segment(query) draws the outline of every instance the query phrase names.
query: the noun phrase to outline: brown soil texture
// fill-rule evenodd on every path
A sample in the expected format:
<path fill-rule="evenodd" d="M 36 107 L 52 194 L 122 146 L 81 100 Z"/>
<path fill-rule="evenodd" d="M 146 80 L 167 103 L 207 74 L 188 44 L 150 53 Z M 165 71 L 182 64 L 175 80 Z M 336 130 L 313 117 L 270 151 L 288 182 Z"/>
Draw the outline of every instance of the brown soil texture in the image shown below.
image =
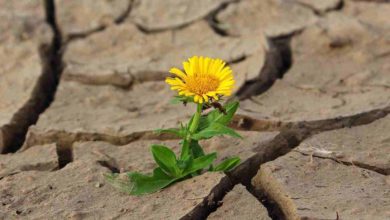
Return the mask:
<path fill-rule="evenodd" d="M 0 0 L 0 219 L 273 219 L 341 219 L 390 220 L 390 2 L 386 0 L 101 0 L 66 0 L 18 1 Z M 151 172 L 155 166 L 150 150 L 151 144 L 163 144 L 171 147 L 177 154 L 180 150 L 180 140 L 172 136 L 155 134 L 154 129 L 175 127 L 189 119 L 195 110 L 193 105 L 174 105 L 169 102 L 174 94 L 164 80 L 170 69 L 194 54 L 224 59 L 233 68 L 236 84 L 231 100 L 240 100 L 240 107 L 230 127 L 238 129 L 243 138 L 218 137 L 200 142 L 207 153 L 218 152 L 217 163 L 231 156 L 240 156 L 241 164 L 230 172 L 206 173 L 178 183 L 151 195 L 131 196 L 117 190 L 106 182 L 103 175 L 112 172 L 124 173 L 130 171 Z"/>

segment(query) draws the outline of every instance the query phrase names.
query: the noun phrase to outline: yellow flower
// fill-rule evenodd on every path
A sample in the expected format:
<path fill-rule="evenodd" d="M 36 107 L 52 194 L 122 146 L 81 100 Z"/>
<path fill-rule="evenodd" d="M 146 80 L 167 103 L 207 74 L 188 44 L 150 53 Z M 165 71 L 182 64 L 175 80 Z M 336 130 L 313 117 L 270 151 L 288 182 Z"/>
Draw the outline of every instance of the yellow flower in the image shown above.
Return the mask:
<path fill-rule="evenodd" d="M 171 85 L 171 90 L 177 90 L 180 96 L 181 95 L 189 97 L 193 97 L 195 103 L 209 102 L 211 100 L 218 100 L 222 96 L 230 96 L 235 83 L 231 68 L 225 64 L 225 62 L 220 59 L 214 59 L 207 57 L 203 57 L 193 56 L 183 63 L 185 73 L 177 68 L 171 68 L 169 73 L 176 74 L 175 78 L 168 77 L 165 82 Z"/>

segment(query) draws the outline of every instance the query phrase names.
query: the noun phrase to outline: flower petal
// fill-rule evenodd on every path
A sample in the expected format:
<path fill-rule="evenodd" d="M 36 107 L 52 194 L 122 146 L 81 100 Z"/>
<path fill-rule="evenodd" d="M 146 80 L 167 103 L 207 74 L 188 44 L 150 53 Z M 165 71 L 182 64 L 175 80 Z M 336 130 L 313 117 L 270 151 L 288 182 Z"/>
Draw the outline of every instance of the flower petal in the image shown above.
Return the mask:
<path fill-rule="evenodd" d="M 209 102 L 209 100 L 208 96 L 204 94 L 205 95 L 202 95 L 203 98 L 205 102 Z"/>
<path fill-rule="evenodd" d="M 197 95 L 194 96 L 194 101 L 197 102 L 199 101 L 199 96 Z"/>
<path fill-rule="evenodd" d="M 187 78 L 186 74 L 184 73 L 179 69 L 174 67 L 175 68 L 171 68 L 169 72 L 176 75 L 177 76 L 184 80 Z"/>
<path fill-rule="evenodd" d="M 221 97 L 231 95 L 235 82 L 231 69 L 223 60 L 200 56 L 193 56 L 183 63 L 184 72 L 178 68 L 171 68 L 169 71 L 177 77 L 168 77 L 165 81 L 170 85 L 172 90 L 177 90 L 178 94 L 183 96 L 192 97 L 195 103 L 199 103 L 210 102 L 210 99 L 217 100 Z"/>
<path fill-rule="evenodd" d="M 193 68 L 191 68 L 191 66 L 189 62 L 183 62 L 183 66 L 186 73 L 189 77 L 193 76 Z"/>

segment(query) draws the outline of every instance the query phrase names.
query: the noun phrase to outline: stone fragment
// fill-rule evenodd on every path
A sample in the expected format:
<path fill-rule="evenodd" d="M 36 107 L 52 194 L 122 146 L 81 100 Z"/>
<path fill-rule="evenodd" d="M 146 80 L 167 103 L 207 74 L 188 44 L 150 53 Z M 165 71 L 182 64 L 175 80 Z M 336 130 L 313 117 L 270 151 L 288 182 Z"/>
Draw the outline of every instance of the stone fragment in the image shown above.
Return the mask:
<path fill-rule="evenodd" d="M 274 120 L 288 122 L 293 121 L 316 120 L 347 116 L 389 106 L 390 102 L 390 75 L 386 73 L 390 72 L 390 57 L 385 55 L 390 49 L 386 35 L 373 31 L 353 17 L 336 12 L 327 14 L 323 19 L 316 24 L 306 28 L 303 32 L 292 39 L 291 46 L 294 62 L 291 68 L 284 74 L 283 79 L 278 81 L 266 92 L 241 102 L 241 114 L 250 114 L 259 119 L 273 118 Z"/>
<path fill-rule="evenodd" d="M 28 103 L 29 102 L 42 71 L 38 48 L 41 43 L 49 43 L 51 39 L 51 29 L 45 24 L 43 10 L 43 6 L 41 1 L 10 1 L 2 0 L 0 3 L 0 58 L 1 62 L 0 71 L 0 153 L 8 150 L 13 143 L 15 134 L 26 128 L 22 125 L 30 115 Z"/>
<path fill-rule="evenodd" d="M 381 4 L 380 1 L 382 0 L 369 0 L 359 1 L 355 0 L 351 1 L 352 0 L 345 0 L 344 3 L 343 12 L 358 19 L 362 23 L 370 26 L 370 28 L 376 31 L 380 32 L 384 35 L 389 36 L 390 34 L 390 22 L 388 18 L 388 13 L 390 9 L 390 4 Z"/>
<path fill-rule="evenodd" d="M 390 116 L 375 121 L 369 124 L 355 127 L 335 130 L 321 133 L 310 138 L 301 143 L 296 149 L 299 152 L 320 157 L 329 158 L 348 163 L 380 172 L 389 176 L 390 172 Z"/>
<path fill-rule="evenodd" d="M 206 219 L 212 220 L 223 219 L 229 220 L 240 219 L 251 219 L 268 220 L 272 219 L 268 215 L 267 210 L 260 202 L 247 191 L 243 185 L 239 184 L 234 187 L 232 191 L 227 194 L 222 201 L 222 206 L 220 207 Z"/>
<path fill-rule="evenodd" d="M 240 157 L 242 163 L 245 161 L 256 153 L 257 147 L 264 143 L 271 141 L 279 132 L 268 132 L 242 131 L 237 132 L 244 138 L 242 139 L 224 136 L 215 137 L 211 139 L 202 141 L 200 143 L 204 148 L 206 152 L 218 152 L 218 157 L 216 161 L 218 163 L 223 160 L 230 157 L 235 156 Z"/>
<path fill-rule="evenodd" d="M 105 166 L 113 168 L 121 172 L 125 172 L 129 171 L 134 172 L 141 172 L 143 173 L 150 172 L 156 165 L 150 150 L 151 145 L 155 144 L 164 145 L 172 149 L 177 155 L 180 151 L 179 140 L 164 141 L 158 140 L 138 140 L 122 146 L 116 146 L 106 142 L 99 142 L 95 141 L 85 142 L 76 142 L 73 146 L 73 159 L 76 161 L 93 162 L 97 161 Z"/>
<path fill-rule="evenodd" d="M 273 0 L 264 0 L 260 1 L 256 0 L 248 0 L 246 1 L 240 1 L 234 4 L 230 4 L 227 8 L 219 13 L 216 18 L 220 22 L 219 26 L 230 35 L 248 35 L 263 33 L 271 37 L 284 36 L 303 29 L 306 26 L 313 23 L 317 20 L 315 16 L 311 10 L 293 1 Z"/>
<path fill-rule="evenodd" d="M 4 42 L 11 43 L 9 42 L 20 43 L 25 41 L 29 41 L 38 37 L 40 37 L 42 31 L 41 27 L 45 26 L 44 21 L 45 17 L 43 5 L 42 1 L 16 1 L 0 0 L 0 16 L 1 20 L 0 27 L 1 34 L 0 39 L 2 48 L 8 45 Z"/>
<path fill-rule="evenodd" d="M 25 151 L 11 154 L 0 154 L 0 180 L 6 176 L 15 174 L 24 171 L 36 170 L 41 171 L 50 171 L 54 170 L 58 168 L 58 157 L 56 151 L 56 144 L 49 144 L 51 145 L 35 146 Z"/>
<path fill-rule="evenodd" d="M 233 0 L 204 0 L 200 1 L 184 0 L 167 0 L 163 1 L 157 0 L 140 0 L 135 3 L 134 9 L 131 11 L 130 19 L 143 29 L 147 31 L 157 31 L 176 28 L 182 27 L 190 23 L 203 18 L 224 4 L 231 2 Z"/>
<path fill-rule="evenodd" d="M 64 143 L 68 144 L 78 140 L 101 140 L 121 144 L 127 143 L 136 138 L 140 138 L 147 130 L 150 133 L 156 129 L 165 128 L 178 127 L 180 122 L 187 122 L 194 111 L 194 106 L 183 106 L 179 104 L 175 105 L 170 103 L 174 93 L 169 88 L 164 82 L 149 82 L 136 85 L 130 90 L 125 90 L 110 86 L 97 86 L 85 85 L 74 82 L 62 81 L 58 88 L 54 102 L 51 105 L 40 117 L 36 125 L 30 127 L 26 140 L 24 149 L 39 143 Z"/>
<path fill-rule="evenodd" d="M 303 5 L 311 8 L 317 13 L 322 14 L 332 10 L 334 10 L 340 7 L 343 3 L 343 1 L 341 0 L 329 0 L 325 1 L 321 0 L 298 0 L 296 1 L 300 3 Z"/>
<path fill-rule="evenodd" d="M 291 48 L 294 59 L 294 64 L 290 70 L 284 75 L 284 80 L 300 88 L 307 89 L 319 89 L 323 90 L 350 91 L 358 90 L 360 86 L 379 86 L 380 80 L 385 85 L 389 83 L 389 75 L 385 73 L 390 69 L 390 65 L 386 62 L 389 58 L 380 56 L 390 49 L 386 35 L 381 34 L 368 28 L 364 25 L 356 18 L 338 12 L 328 13 L 324 19 L 307 29 L 300 35 L 292 39 Z"/>
<path fill-rule="evenodd" d="M 100 165 L 76 161 L 58 171 L 54 172 L 47 172 L 29 171 L 6 177 L 0 181 L 0 217 L 6 219 L 18 218 L 41 219 L 55 219 L 60 218 L 81 219 L 114 219 L 118 218 L 129 219 L 179 219 L 189 213 L 197 206 L 201 204 L 204 198 L 207 198 L 210 192 L 220 181 L 225 176 L 220 173 L 209 173 L 177 183 L 159 192 L 143 196 L 131 196 L 121 192 L 109 185 L 101 175 L 110 171 Z"/>
<path fill-rule="evenodd" d="M 260 95 L 244 101 L 240 102 L 240 109 L 239 113 L 245 115 L 262 120 L 267 120 L 289 122 L 310 121 L 328 119 L 344 116 L 349 116 L 379 108 L 389 106 L 390 96 L 387 88 L 371 88 L 366 90 L 358 91 L 349 94 L 337 95 L 331 92 L 320 91 L 316 89 L 303 89 L 292 86 L 282 80 L 278 80 L 270 90 Z"/>
<path fill-rule="evenodd" d="M 318 91 L 305 90 L 296 88 L 280 80 L 277 80 L 271 89 L 260 95 L 247 100 L 242 101 L 240 104 L 240 114 L 248 115 L 254 118 L 269 119 L 275 121 L 289 121 L 312 120 L 328 117 L 329 111 L 334 112 L 335 107 L 342 105 L 342 101 L 336 98 L 331 97 Z M 316 106 L 312 104 L 316 102 Z"/>
<path fill-rule="evenodd" d="M 243 38 L 222 37 L 213 32 L 205 21 L 201 21 L 182 29 L 152 34 L 146 34 L 141 32 L 133 24 L 125 24 L 108 28 L 104 31 L 90 36 L 84 39 L 72 42 L 69 46 L 64 56 L 67 66 L 64 72 L 65 79 L 82 82 L 82 83 L 99 85 L 104 84 L 110 84 L 121 87 L 128 87 L 135 83 L 150 81 L 162 81 L 169 75 L 168 72 L 171 67 L 182 67 L 182 62 L 195 55 L 200 56 L 207 56 L 215 58 L 220 58 L 228 62 L 240 61 L 243 57 L 248 64 L 251 73 L 236 71 L 235 75 L 238 81 L 237 89 L 241 86 L 246 79 L 246 75 L 250 78 L 259 74 L 256 69 L 261 69 L 268 47 L 267 42 L 263 35 L 250 36 Z"/>
<path fill-rule="evenodd" d="M 245 58 L 245 59 L 241 61 L 236 63 L 232 63 L 230 66 L 232 69 L 236 85 L 233 89 L 233 94 L 237 93 L 238 90 L 245 86 L 245 83 L 249 81 L 253 81 L 257 79 L 261 74 L 261 70 L 263 69 L 266 62 L 267 57 L 267 53 L 261 52 L 259 51 L 250 56 L 246 57 Z"/>
<path fill-rule="evenodd" d="M 58 24 L 58 25 L 64 33 L 65 35 L 74 34 L 86 33 L 91 30 L 98 29 L 109 26 L 119 19 L 123 19 L 122 17 L 129 13 L 130 5 L 132 0 L 104 0 L 100 1 L 88 0 L 68 0 L 64 1 L 60 0 L 55 0 Z"/>
<path fill-rule="evenodd" d="M 150 146 L 154 144 L 161 144 L 170 147 L 179 156 L 180 148 L 179 140 L 171 140 L 167 141 L 157 140 L 138 140 L 122 146 L 115 146 L 106 142 L 78 142 L 73 145 L 73 152 L 74 160 L 90 161 L 98 161 L 109 166 L 113 167 L 122 172 L 127 171 L 145 172 L 155 167 L 155 163 L 150 151 Z M 203 141 L 200 143 L 206 153 L 217 152 L 217 159 L 214 164 L 217 164 L 227 158 L 234 156 L 240 157 L 241 161 L 244 161 L 255 154 L 255 148 L 260 144 L 271 140 L 278 132 L 240 132 L 244 139 L 239 139 L 228 137 L 216 137 L 212 139 Z"/>
<path fill-rule="evenodd" d="M 252 180 L 252 184 L 257 188 L 265 191 L 270 199 L 276 202 L 283 212 L 287 219 L 336 219 L 337 215 L 342 219 L 386 219 L 390 218 L 390 188 L 386 181 L 387 177 L 372 171 L 358 168 L 353 166 L 347 166 L 328 159 L 322 159 L 303 155 L 297 152 L 292 152 L 275 160 L 262 165 L 258 173 Z"/>

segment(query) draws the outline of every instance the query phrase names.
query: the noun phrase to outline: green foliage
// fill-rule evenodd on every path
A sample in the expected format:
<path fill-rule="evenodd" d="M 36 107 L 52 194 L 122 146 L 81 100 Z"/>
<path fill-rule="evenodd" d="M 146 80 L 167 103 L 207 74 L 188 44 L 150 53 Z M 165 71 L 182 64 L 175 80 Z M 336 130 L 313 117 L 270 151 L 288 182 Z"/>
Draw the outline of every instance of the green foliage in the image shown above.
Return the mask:
<path fill-rule="evenodd" d="M 182 159 L 177 160 L 177 163 L 178 167 L 182 170 L 186 170 L 192 163 L 193 159 L 189 154 L 188 156 Z"/>
<path fill-rule="evenodd" d="M 174 178 L 169 176 L 159 167 L 154 169 L 153 174 L 150 176 L 144 175 L 140 173 L 136 172 L 127 174 L 130 181 L 133 185 L 132 190 L 128 193 L 135 195 L 139 195 L 156 192 L 174 182 L 177 178 Z"/>
<path fill-rule="evenodd" d="M 180 159 L 183 160 L 191 156 L 191 152 L 190 145 L 191 140 L 187 140 L 187 138 L 185 138 L 181 143 L 182 147 L 181 152 Z"/>
<path fill-rule="evenodd" d="M 169 148 L 162 145 L 152 145 L 151 149 L 153 156 L 154 159 L 161 169 L 163 171 L 168 175 L 174 177 L 180 176 L 180 168 L 178 167 L 175 153 L 170 149 Z"/>
<path fill-rule="evenodd" d="M 166 151 L 165 147 L 159 146 L 152 146 L 152 153 L 157 149 L 158 153 L 153 155 L 157 164 L 161 167 L 154 168 L 153 174 L 149 175 L 145 175 L 137 172 L 133 172 L 127 173 L 128 178 L 128 182 L 121 180 L 117 174 L 112 174 L 106 175 L 107 180 L 114 186 L 127 193 L 134 195 L 140 195 L 152 193 L 158 191 L 174 182 L 188 177 L 194 173 L 205 168 L 209 167 L 216 158 L 216 153 L 209 154 L 193 159 L 190 157 L 185 160 L 173 160 L 172 155 Z"/>
<path fill-rule="evenodd" d="M 180 95 L 176 96 L 170 101 L 172 105 L 173 104 L 177 104 L 182 103 L 187 104 L 185 103 L 193 102 L 193 98 L 192 97 L 182 96 L 178 96 Z"/>
<path fill-rule="evenodd" d="M 191 164 L 185 171 L 186 174 L 190 174 L 197 171 L 207 167 L 211 165 L 214 160 L 216 159 L 217 155 L 216 153 L 211 153 L 197 158 L 193 160 Z"/>
<path fill-rule="evenodd" d="M 232 169 L 240 163 L 240 158 L 238 157 L 231 157 L 233 158 L 226 159 L 212 169 L 212 171 L 230 171 Z"/>
<path fill-rule="evenodd" d="M 216 122 L 212 123 L 209 126 L 195 134 L 194 133 L 191 137 L 195 140 L 208 139 L 215 136 L 224 135 L 228 135 L 233 137 L 242 138 L 241 136 L 232 129 L 226 126 Z"/>
<path fill-rule="evenodd" d="M 205 155 L 204 151 L 203 150 L 198 141 L 194 140 L 191 140 L 190 145 L 190 149 L 192 150 L 192 154 L 194 158 L 197 158 Z"/>
<path fill-rule="evenodd" d="M 224 107 L 226 114 L 222 113 L 218 108 L 210 112 L 206 116 L 201 117 L 197 133 L 193 134 L 192 137 L 195 140 L 208 139 L 214 136 L 224 135 L 228 135 L 233 137 L 242 138 L 241 136 L 232 129 L 226 126 L 231 122 L 233 117 L 239 106 L 239 102 L 232 102 L 225 105 Z"/>
<path fill-rule="evenodd" d="M 122 179 L 116 174 L 106 175 L 106 179 L 115 187 L 126 193 L 133 195 L 141 195 L 156 192 L 167 186 L 179 178 L 173 178 L 169 176 L 159 167 L 155 168 L 152 175 L 145 175 L 137 172 L 133 172 L 127 173 L 127 181 Z"/>
<path fill-rule="evenodd" d="M 153 173 L 147 175 L 136 172 L 131 172 L 127 173 L 127 179 L 120 178 L 119 174 L 106 174 L 107 181 L 122 191 L 132 195 L 141 195 L 156 192 L 176 182 L 198 175 L 207 170 L 216 172 L 221 171 L 228 171 L 232 169 L 240 163 L 239 157 L 233 157 L 225 160 L 214 167 L 213 163 L 217 157 L 217 153 L 205 154 L 198 140 L 207 139 L 220 135 L 226 135 L 234 137 L 241 138 L 241 136 L 228 126 L 234 115 L 238 107 L 238 102 L 232 102 L 224 106 L 226 114 L 217 109 L 210 112 L 206 115 L 201 116 L 201 105 L 198 105 L 197 111 L 187 125 L 181 125 L 179 129 L 174 128 L 157 130 L 158 133 L 166 133 L 173 134 L 182 138 L 180 158 L 168 147 L 161 145 L 151 145 L 151 151 L 154 159 L 158 167 L 154 169 Z M 193 100 L 183 99 L 187 97 L 176 97 L 177 101 L 186 103 Z"/>
<path fill-rule="evenodd" d="M 174 128 L 171 128 L 167 129 L 159 129 L 155 131 L 158 134 L 163 134 L 163 133 L 176 135 L 177 136 L 181 138 L 184 138 L 186 136 L 185 129 L 178 129 Z"/>
<path fill-rule="evenodd" d="M 233 117 L 239 106 L 239 102 L 233 102 L 226 104 L 224 107 L 226 114 L 221 113 L 219 109 L 216 109 L 210 112 L 205 116 L 201 117 L 201 119 L 199 125 L 199 130 L 202 130 L 208 127 L 214 123 L 218 123 L 227 126 L 231 121 Z"/>
<path fill-rule="evenodd" d="M 105 177 L 108 183 L 109 183 L 114 187 L 118 189 L 123 192 L 128 193 L 130 194 L 132 190 L 134 184 L 125 179 L 120 178 L 118 174 L 116 173 L 108 173 L 103 175 L 105 176 Z"/>

